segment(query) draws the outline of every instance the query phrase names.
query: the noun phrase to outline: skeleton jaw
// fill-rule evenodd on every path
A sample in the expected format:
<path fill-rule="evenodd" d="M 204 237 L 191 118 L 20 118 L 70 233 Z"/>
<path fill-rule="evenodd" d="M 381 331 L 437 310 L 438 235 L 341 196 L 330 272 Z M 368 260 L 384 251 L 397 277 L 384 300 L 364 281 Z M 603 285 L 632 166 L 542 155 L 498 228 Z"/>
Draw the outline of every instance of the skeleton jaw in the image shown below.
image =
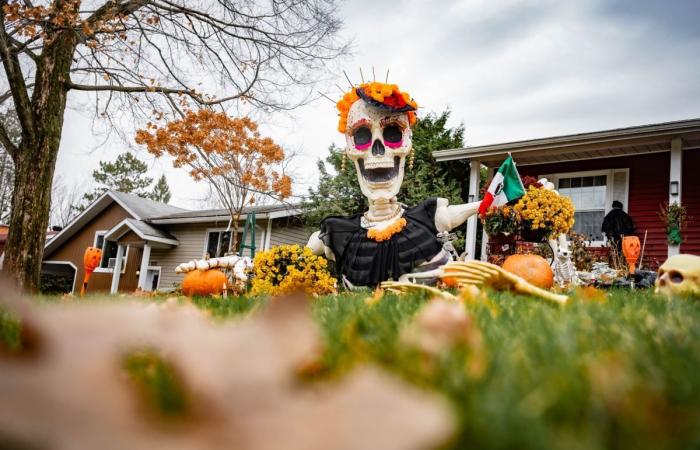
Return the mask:
<path fill-rule="evenodd" d="M 390 184 L 399 175 L 401 159 L 398 155 L 393 158 L 389 158 L 378 160 L 367 161 L 363 159 L 358 159 L 357 164 L 357 168 L 360 175 L 370 186 L 375 187 L 384 186 Z"/>

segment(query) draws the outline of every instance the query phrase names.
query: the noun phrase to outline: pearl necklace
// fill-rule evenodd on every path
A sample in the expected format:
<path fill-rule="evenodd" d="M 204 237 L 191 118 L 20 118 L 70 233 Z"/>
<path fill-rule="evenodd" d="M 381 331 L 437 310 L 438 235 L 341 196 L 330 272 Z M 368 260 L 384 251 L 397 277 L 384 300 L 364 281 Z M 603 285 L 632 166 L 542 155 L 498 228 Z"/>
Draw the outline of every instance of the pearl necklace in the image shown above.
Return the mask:
<path fill-rule="evenodd" d="M 369 217 L 368 211 L 363 214 L 361 222 L 361 226 L 364 228 L 368 228 L 376 226 L 376 224 L 382 222 L 386 222 L 396 218 L 402 215 L 403 210 L 400 204 L 399 204 L 394 212 L 385 218 L 378 220 L 374 220 Z"/>

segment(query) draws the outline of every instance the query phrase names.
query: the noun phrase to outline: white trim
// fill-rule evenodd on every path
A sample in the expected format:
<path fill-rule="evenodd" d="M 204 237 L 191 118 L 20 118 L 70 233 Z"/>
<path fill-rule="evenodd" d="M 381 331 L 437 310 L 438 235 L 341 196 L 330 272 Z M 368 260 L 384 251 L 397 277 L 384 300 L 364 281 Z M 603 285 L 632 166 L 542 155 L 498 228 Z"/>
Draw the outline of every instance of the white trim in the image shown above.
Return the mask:
<path fill-rule="evenodd" d="M 123 263 L 121 273 L 124 274 L 125 270 L 128 260 L 130 246 L 126 245 L 126 251 L 123 257 Z M 94 272 L 99 273 L 113 273 L 113 269 L 111 268 L 98 266 L 94 270 Z M 104 252 L 104 247 L 102 248 L 103 252 Z M 115 243 L 117 242 L 115 241 L 111 241 Z M 107 242 L 105 239 L 105 243 Z M 101 265 L 101 260 L 100 263 Z"/>
<path fill-rule="evenodd" d="M 120 281 L 122 270 L 118 271 L 113 271 L 110 290 L 110 294 L 115 294 L 118 292 L 118 288 Z M 126 267 L 126 264 L 124 264 L 124 246 L 120 244 L 117 244 L 117 253 L 116 258 L 115 267 L 119 268 Z M 128 245 L 127 248 L 128 251 Z"/>
<path fill-rule="evenodd" d="M 150 224 L 179 224 L 202 223 L 213 223 L 222 222 L 227 223 L 230 219 L 230 215 L 226 214 L 221 215 L 199 216 L 180 218 L 159 218 L 147 219 L 146 222 Z M 281 218 L 288 217 L 292 217 L 301 215 L 301 210 L 297 208 L 291 208 L 278 211 L 264 212 L 255 212 L 256 218 L 256 222 L 260 220 Z M 242 214 L 239 219 L 239 222 L 244 223 L 247 218 L 247 214 Z"/>
<path fill-rule="evenodd" d="M 150 264 L 147 268 L 147 271 L 158 271 L 158 282 L 155 288 L 151 291 L 149 292 L 154 292 L 159 290 L 162 277 L 162 266 L 150 266 Z"/>
<path fill-rule="evenodd" d="M 569 172 L 560 172 L 549 174 L 539 174 L 537 179 L 546 178 L 555 185 L 555 190 L 559 192 L 559 180 L 562 178 L 570 178 L 606 175 L 606 198 L 604 208 L 604 214 L 609 213 L 612 208 L 614 180 L 614 176 L 615 172 L 619 172 L 626 171 L 626 176 L 625 180 L 626 186 L 625 192 L 624 208 L 630 209 L 628 204 L 630 176 L 629 168 L 615 168 L 613 169 L 605 169 L 585 171 Z M 605 245 L 607 239 L 603 234 L 603 240 L 589 241 L 589 245 L 593 247 L 599 247 Z M 587 209 L 578 209 L 577 211 L 585 212 L 588 211 L 598 211 L 601 209 L 593 208 Z"/>
<path fill-rule="evenodd" d="M 682 138 L 676 137 L 671 141 L 670 162 L 669 181 L 668 190 L 669 204 L 682 204 L 682 200 L 683 182 L 682 178 L 683 154 L 684 149 Z M 680 246 L 668 244 L 667 249 L 667 254 L 669 258 L 680 253 Z M 678 195 L 672 195 L 671 193 L 670 184 L 677 181 L 678 185 Z"/>
<path fill-rule="evenodd" d="M 43 264 L 66 264 L 71 266 L 74 270 L 74 276 L 73 285 L 71 293 L 75 293 L 77 278 L 77 274 L 78 270 L 74 263 L 70 261 L 49 260 L 47 261 L 42 261 Z"/>
<path fill-rule="evenodd" d="M 122 227 L 125 226 L 130 230 L 134 232 L 138 237 L 146 241 L 150 241 L 155 242 L 162 243 L 175 246 L 179 246 L 179 241 L 176 240 L 158 237 L 146 234 L 142 232 L 136 227 L 131 224 L 130 219 L 127 218 L 123 220 L 109 230 L 107 234 L 106 234 L 104 239 L 111 238 L 114 233 Z M 126 231 L 115 238 L 113 241 L 117 241 L 129 231 Z"/>
<path fill-rule="evenodd" d="M 682 200 L 681 198 L 682 192 L 682 172 L 683 150 L 683 142 L 679 137 L 672 140 L 670 156 L 670 165 L 669 188 L 669 204 L 676 203 L 681 204 Z M 670 190 L 670 183 L 678 181 L 678 195 L 671 195 Z"/>
<path fill-rule="evenodd" d="M 151 250 L 151 246 L 147 241 L 143 247 L 141 263 L 139 267 L 139 275 L 137 283 L 137 288 L 144 290 L 146 279 L 147 270 L 150 263 Z"/>
<path fill-rule="evenodd" d="M 519 153 L 525 154 L 530 151 L 548 149 L 569 149 L 573 147 L 592 144 L 609 143 L 630 138 L 669 139 L 685 133 L 697 132 L 700 128 L 700 119 L 691 119 L 657 124 L 641 125 L 615 129 L 549 137 L 529 140 L 501 143 L 462 148 L 440 150 L 433 152 L 433 156 L 439 161 L 496 156 L 510 152 L 515 155 Z"/>
<path fill-rule="evenodd" d="M 93 242 L 93 247 L 102 249 L 101 248 L 103 247 L 98 247 L 97 244 L 98 236 L 101 235 L 102 235 L 103 239 L 103 245 L 104 243 L 104 237 L 109 230 L 96 230 Z"/>
<path fill-rule="evenodd" d="M 218 228 L 205 228 L 205 235 L 204 244 L 202 252 L 202 258 L 206 257 L 209 237 L 209 232 L 223 232 L 230 231 L 233 236 L 234 230 L 232 229 L 228 229 L 224 227 Z M 231 251 L 231 240 L 229 243 L 229 247 L 225 253 L 226 253 Z M 213 258 L 216 256 L 211 256 L 209 257 Z M 219 236 L 219 241 L 221 238 Z"/>
<path fill-rule="evenodd" d="M 272 218 L 268 219 L 265 236 L 265 239 L 263 243 L 263 251 L 268 250 L 269 250 L 270 246 L 272 231 Z"/>
<path fill-rule="evenodd" d="M 467 219 L 465 239 L 465 251 L 467 252 L 469 259 L 475 259 L 478 223 L 478 215 L 475 214 Z M 481 163 L 477 160 L 470 160 L 469 197 L 469 203 L 474 202 L 479 200 L 479 190 Z"/>
<path fill-rule="evenodd" d="M 66 233 L 85 216 L 95 208 L 104 198 L 108 196 L 114 200 L 113 196 L 109 195 L 109 191 L 107 191 L 91 204 L 81 213 L 70 221 L 64 228 L 45 244 L 45 250 L 53 243 L 58 241 L 61 236 Z M 107 207 L 105 206 L 103 209 Z"/>

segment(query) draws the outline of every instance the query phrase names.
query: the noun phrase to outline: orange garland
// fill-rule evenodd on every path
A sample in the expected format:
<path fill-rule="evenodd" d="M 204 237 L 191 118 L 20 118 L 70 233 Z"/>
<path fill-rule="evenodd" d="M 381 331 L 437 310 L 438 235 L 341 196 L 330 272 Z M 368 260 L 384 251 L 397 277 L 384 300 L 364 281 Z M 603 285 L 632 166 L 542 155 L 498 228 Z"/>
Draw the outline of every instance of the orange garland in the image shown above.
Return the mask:
<path fill-rule="evenodd" d="M 376 241 L 381 242 L 390 239 L 394 234 L 398 233 L 404 229 L 407 224 L 406 218 L 400 218 L 384 228 L 380 230 L 373 228 L 369 229 L 367 233 L 367 237 Z"/>

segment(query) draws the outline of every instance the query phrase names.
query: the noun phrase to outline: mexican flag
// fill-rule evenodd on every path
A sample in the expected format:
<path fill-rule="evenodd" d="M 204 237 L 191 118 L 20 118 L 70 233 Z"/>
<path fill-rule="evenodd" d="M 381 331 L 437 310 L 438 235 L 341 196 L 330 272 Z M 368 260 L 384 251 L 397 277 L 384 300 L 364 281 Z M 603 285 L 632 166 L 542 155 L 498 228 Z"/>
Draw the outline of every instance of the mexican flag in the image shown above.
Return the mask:
<path fill-rule="evenodd" d="M 483 215 L 489 207 L 496 207 L 504 205 L 511 201 L 518 199 L 525 194 L 525 190 L 515 164 L 510 154 L 507 159 L 503 162 L 488 188 L 488 190 L 481 202 L 479 209 L 479 214 Z"/>

